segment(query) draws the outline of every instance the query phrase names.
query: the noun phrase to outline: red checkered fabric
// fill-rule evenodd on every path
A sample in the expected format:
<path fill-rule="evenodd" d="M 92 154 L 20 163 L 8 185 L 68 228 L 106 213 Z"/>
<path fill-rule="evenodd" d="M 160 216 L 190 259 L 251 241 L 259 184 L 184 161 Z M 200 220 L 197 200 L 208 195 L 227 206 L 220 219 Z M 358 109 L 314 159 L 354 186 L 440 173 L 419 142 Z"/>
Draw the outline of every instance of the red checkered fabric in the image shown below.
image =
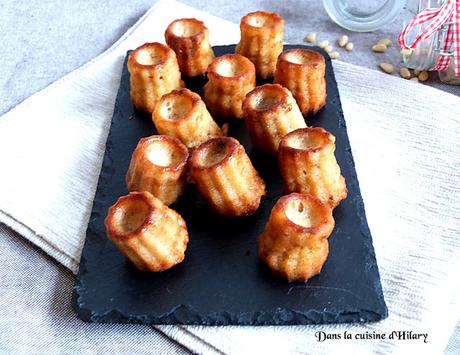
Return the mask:
<path fill-rule="evenodd" d="M 442 49 L 445 51 L 453 51 L 455 56 L 441 56 L 437 64 L 429 70 L 445 70 L 453 58 L 454 62 L 455 75 L 460 75 L 460 0 L 447 0 L 438 8 L 428 8 L 415 15 L 403 30 L 398 37 L 398 42 L 403 49 L 416 49 L 420 42 L 430 37 L 446 23 L 450 23 L 446 36 L 446 40 Z M 409 45 L 406 41 L 406 36 L 417 26 L 428 22 L 428 24 L 421 33 L 417 35 L 413 43 Z"/>

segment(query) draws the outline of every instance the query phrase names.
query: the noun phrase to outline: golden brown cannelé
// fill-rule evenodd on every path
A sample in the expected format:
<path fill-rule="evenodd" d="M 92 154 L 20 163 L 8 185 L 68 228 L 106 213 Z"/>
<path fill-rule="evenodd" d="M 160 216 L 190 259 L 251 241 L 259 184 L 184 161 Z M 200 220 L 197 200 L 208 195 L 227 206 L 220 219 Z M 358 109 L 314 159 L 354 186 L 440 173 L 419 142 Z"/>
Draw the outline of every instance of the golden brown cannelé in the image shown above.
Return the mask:
<path fill-rule="evenodd" d="M 140 140 L 132 155 L 129 167 L 126 176 L 126 183 L 128 191 L 148 191 L 167 205 L 175 202 L 184 189 L 186 182 L 186 167 L 189 154 L 187 148 L 177 139 L 173 137 L 162 135 L 154 135 Z"/>
<path fill-rule="evenodd" d="M 167 28 L 165 32 L 166 44 L 175 51 L 181 72 L 184 76 L 192 77 L 205 74 L 209 65 L 215 56 L 209 41 L 209 31 L 203 22 L 193 18 L 184 18 L 173 21 Z"/>
<path fill-rule="evenodd" d="M 119 198 L 115 204 L 110 207 L 105 222 L 108 238 L 117 246 L 119 250 L 131 260 L 138 269 L 155 272 L 163 271 L 170 268 L 184 260 L 186 247 L 189 239 L 186 224 L 179 214 L 165 205 L 158 199 L 148 192 L 132 192 L 127 195 Z"/>
<path fill-rule="evenodd" d="M 299 128 L 306 127 L 305 121 L 299 109 L 295 100 L 289 90 L 278 84 L 266 84 L 257 87 L 248 94 L 243 102 L 243 116 L 254 146 L 263 151 L 273 153 L 277 152 L 281 139 L 290 132 Z"/>
<path fill-rule="evenodd" d="M 275 82 L 280 84 L 290 90 L 297 102 L 302 114 L 313 114 L 320 110 L 326 103 L 325 59 L 321 54 L 315 51 L 307 49 L 292 49 L 284 52 L 279 56 L 275 73 Z"/>
<path fill-rule="evenodd" d="M 174 51 L 165 45 L 156 43 L 146 43 L 136 49 L 129 55 L 128 64 L 128 70 L 130 74 L 130 93 L 132 102 L 137 110 L 151 113 L 154 109 L 156 102 L 165 94 L 176 89 L 182 88 L 184 84 L 181 79 L 181 75 Z"/>
<path fill-rule="evenodd" d="M 208 81 L 204 87 L 204 99 L 208 108 L 213 115 L 224 117 L 242 118 L 242 103 L 247 93 L 255 87 L 256 81 L 255 68 L 250 60 L 238 54 L 228 54 L 215 58 L 208 68 Z"/>
<path fill-rule="evenodd" d="M 344 177 L 342 175 L 334 154 L 335 148 L 335 137 L 330 133 L 322 128 L 316 127 L 308 127 L 291 132 L 282 139 L 279 149 L 279 163 L 285 186 L 286 192 L 298 192 L 312 195 L 334 208 L 347 196 L 347 190 Z"/>
<path fill-rule="evenodd" d="M 236 47 L 236 53 L 240 54 L 248 58 L 255 66 L 257 76 L 263 79 L 273 76 L 276 66 L 277 59 L 283 49 L 284 21 L 282 17 L 275 13 L 269 12 L 258 11 L 247 14 L 241 19 L 240 26 L 241 38 Z"/>
<path fill-rule="evenodd" d="M 181 140 L 188 148 L 192 148 L 213 137 L 224 135 L 221 130 L 211 116 L 199 95 L 187 89 L 181 89 L 162 96 L 156 106 L 152 115 L 152 119 L 159 133 L 175 137 Z"/>
<path fill-rule="evenodd" d="M 190 159 L 190 173 L 199 190 L 212 208 L 219 214 L 232 217 L 249 215 L 253 213 L 258 209 L 261 198 L 265 192 L 265 183 L 254 168 L 242 145 L 236 139 L 229 137 L 220 137 L 210 139 L 193 150 Z"/>
<path fill-rule="evenodd" d="M 293 193 L 279 199 L 272 210 L 268 221 L 263 232 L 259 238 L 259 256 L 269 267 L 275 273 L 287 278 L 289 282 L 296 281 L 306 281 L 310 278 L 320 273 L 322 267 L 328 255 L 328 243 L 327 239 L 332 232 L 335 224 L 331 208 L 314 197 L 309 195 Z"/>

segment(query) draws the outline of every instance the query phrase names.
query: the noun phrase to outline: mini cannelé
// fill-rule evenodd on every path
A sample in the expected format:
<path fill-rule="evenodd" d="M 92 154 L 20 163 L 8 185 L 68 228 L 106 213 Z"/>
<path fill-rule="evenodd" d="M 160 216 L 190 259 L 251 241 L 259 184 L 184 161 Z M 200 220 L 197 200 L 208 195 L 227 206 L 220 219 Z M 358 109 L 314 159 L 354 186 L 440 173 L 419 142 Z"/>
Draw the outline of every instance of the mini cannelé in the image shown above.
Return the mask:
<path fill-rule="evenodd" d="M 271 153 L 277 153 L 280 141 L 283 137 L 290 132 L 299 128 L 306 127 L 306 123 L 299 109 L 295 100 L 289 90 L 278 84 L 267 84 L 257 87 L 248 94 L 243 102 L 243 116 L 254 146 L 263 151 Z"/>
<path fill-rule="evenodd" d="M 318 52 L 307 49 L 292 49 L 284 52 L 279 56 L 275 73 L 275 82 L 289 89 L 292 93 L 303 115 L 314 114 L 322 108 L 326 103 L 325 58 Z"/>
<path fill-rule="evenodd" d="M 174 50 L 176 54 L 180 69 L 182 74 L 188 77 L 193 77 L 205 74 L 209 65 L 215 56 L 209 41 L 209 31 L 203 22 L 193 18 L 184 18 L 173 21 L 167 28 L 165 32 L 165 39 L 168 46 Z"/>
<path fill-rule="evenodd" d="M 287 278 L 289 282 L 296 281 L 306 281 L 315 275 L 319 274 L 328 255 L 328 238 L 332 232 L 335 224 L 330 207 L 312 196 L 295 193 L 279 198 L 273 209 L 263 232 L 259 238 L 259 256 L 269 267 L 275 273 Z"/>
<path fill-rule="evenodd" d="M 182 88 L 184 84 L 181 79 L 181 75 L 174 51 L 165 45 L 156 43 L 146 43 L 136 49 L 129 55 L 128 64 L 128 70 L 130 74 L 130 91 L 131 99 L 136 109 L 140 111 L 151 113 L 154 109 L 156 102 L 165 94 L 176 89 Z"/>
<path fill-rule="evenodd" d="M 236 48 L 236 53 L 240 54 L 248 58 L 255 66 L 257 76 L 263 79 L 273 76 L 276 66 L 277 59 L 283 49 L 284 21 L 282 17 L 275 13 L 269 12 L 258 11 L 247 14 L 241 19 L 240 26 L 241 38 Z"/>
<path fill-rule="evenodd" d="M 159 133 L 173 136 L 181 140 L 188 148 L 192 148 L 213 137 L 219 136 L 223 135 L 222 131 L 213 119 L 199 95 L 187 89 L 182 89 L 173 91 L 163 96 L 158 102 L 152 115 L 152 119 Z"/>
<path fill-rule="evenodd" d="M 131 160 L 126 176 L 126 183 L 128 191 L 148 191 L 167 205 L 176 201 L 185 188 L 186 180 L 186 167 L 189 154 L 187 148 L 177 139 L 173 137 L 162 135 L 154 135 L 140 140 L 132 155 Z"/>
<path fill-rule="evenodd" d="M 242 118 L 242 103 L 247 93 L 255 87 L 256 81 L 255 68 L 250 60 L 238 54 L 228 54 L 215 58 L 208 68 L 208 81 L 204 87 L 204 100 L 211 113 L 223 117 Z"/>
<path fill-rule="evenodd" d="M 254 213 L 258 209 L 261 198 L 265 192 L 265 183 L 254 168 L 242 145 L 236 139 L 229 137 L 217 137 L 209 140 L 199 146 L 192 152 L 190 160 L 190 173 L 199 190 L 212 208 L 219 214 L 232 217 L 249 215 Z"/>
<path fill-rule="evenodd" d="M 148 192 L 132 192 L 127 195 L 119 198 L 117 202 L 109 208 L 105 223 L 108 238 L 117 246 L 119 250 L 131 260 L 138 269 L 154 272 L 159 272 L 170 268 L 184 260 L 186 247 L 189 239 L 186 224 L 179 214 L 165 205 L 158 199 Z"/>
<path fill-rule="evenodd" d="M 291 132 L 282 139 L 279 149 L 279 162 L 281 173 L 283 177 L 285 188 L 287 192 L 298 192 L 312 195 L 334 208 L 347 196 L 347 190 L 344 177 L 341 175 L 341 171 L 334 154 L 335 148 L 335 137 L 330 133 L 322 128 L 316 127 L 308 127 Z"/>

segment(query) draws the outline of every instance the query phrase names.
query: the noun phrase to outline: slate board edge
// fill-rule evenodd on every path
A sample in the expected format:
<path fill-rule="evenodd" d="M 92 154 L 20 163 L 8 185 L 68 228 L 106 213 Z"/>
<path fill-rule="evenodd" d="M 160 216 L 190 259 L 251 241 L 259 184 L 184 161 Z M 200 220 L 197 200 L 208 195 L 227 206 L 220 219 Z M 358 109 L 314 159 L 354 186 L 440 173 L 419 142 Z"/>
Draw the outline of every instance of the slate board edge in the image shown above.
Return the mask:
<path fill-rule="evenodd" d="M 108 323 L 132 323 L 150 325 L 172 325 L 176 324 L 197 325 L 290 325 L 371 322 L 382 320 L 388 316 L 388 310 L 384 300 L 380 279 L 376 280 L 375 288 L 380 306 L 379 311 L 361 309 L 334 313 L 312 310 L 305 312 L 294 311 L 288 308 L 279 308 L 274 312 L 260 312 L 248 314 L 237 314 L 232 316 L 226 312 L 213 313 L 205 315 L 199 314 L 190 307 L 183 305 L 177 306 L 167 314 L 160 317 L 144 315 L 126 315 L 116 309 L 103 313 L 97 313 L 84 306 L 84 299 L 85 288 L 80 279 L 87 273 L 86 260 L 84 250 L 89 240 L 85 240 L 80 266 L 72 296 L 72 306 L 80 319 L 87 322 Z M 360 216 L 364 230 L 360 231 L 365 234 L 364 243 L 369 251 L 369 259 L 374 261 L 370 266 L 379 274 L 370 232 L 365 215 L 364 203 L 360 192 L 356 201 L 358 211 L 362 212 Z M 334 83 L 333 87 L 339 100 L 337 104 L 339 110 L 338 114 L 339 122 L 346 131 L 346 126 L 335 76 L 332 69 L 330 80 Z M 110 129 L 106 143 L 106 150 L 103 161 L 102 167 L 108 166 L 106 160 L 111 160 L 112 143 L 111 138 L 113 129 Z M 97 190 L 99 192 L 99 185 L 104 185 L 105 181 L 110 178 L 110 173 L 101 169 Z M 111 122 L 111 128 L 119 108 L 119 92 L 116 99 L 114 112 Z M 347 149 L 346 154 L 350 164 L 354 167 L 354 162 L 351 150 Z M 324 50 L 314 47 L 318 51 L 330 62 L 331 60 Z M 358 191 L 360 191 L 355 169 L 353 169 Z M 92 215 L 97 202 L 96 198 L 93 203 Z M 297 47 L 306 47 L 301 44 Z M 90 222 L 87 230 L 91 228 Z M 180 321 L 184 318 L 188 321 Z M 347 133 L 346 138 L 349 144 Z"/>

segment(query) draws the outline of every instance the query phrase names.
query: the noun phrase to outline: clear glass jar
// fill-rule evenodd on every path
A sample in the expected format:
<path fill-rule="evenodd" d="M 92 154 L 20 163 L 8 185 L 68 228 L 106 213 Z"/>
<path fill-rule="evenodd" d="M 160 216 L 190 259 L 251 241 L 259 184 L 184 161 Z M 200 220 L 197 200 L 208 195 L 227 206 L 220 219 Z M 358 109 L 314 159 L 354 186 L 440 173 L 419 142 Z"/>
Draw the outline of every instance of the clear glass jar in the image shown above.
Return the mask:
<path fill-rule="evenodd" d="M 323 0 L 324 7 L 330 18 L 340 26 L 349 30 L 357 32 L 369 32 L 377 29 L 394 20 L 400 13 L 406 3 L 406 0 Z"/>

